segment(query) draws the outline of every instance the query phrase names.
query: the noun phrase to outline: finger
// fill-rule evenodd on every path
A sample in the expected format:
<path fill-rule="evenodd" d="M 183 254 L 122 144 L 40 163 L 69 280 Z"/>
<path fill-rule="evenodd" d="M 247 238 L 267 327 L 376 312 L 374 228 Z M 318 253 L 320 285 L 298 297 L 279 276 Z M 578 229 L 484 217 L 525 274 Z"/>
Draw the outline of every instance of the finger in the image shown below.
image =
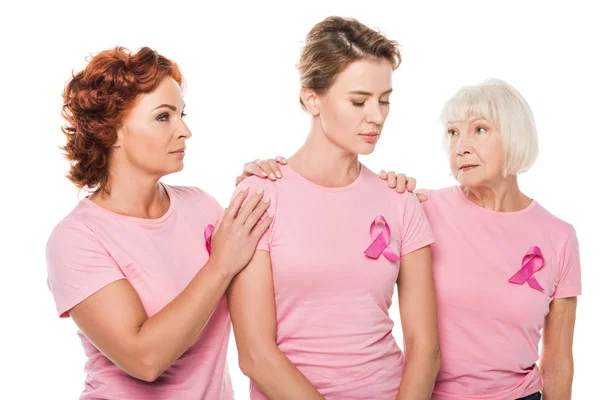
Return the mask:
<path fill-rule="evenodd" d="M 421 193 L 417 193 L 417 195 L 416 195 L 418 199 L 421 203 L 424 202 L 428 200 L 428 197 L 425 195 Z"/>
<path fill-rule="evenodd" d="M 283 165 L 286 165 L 287 163 L 287 159 L 283 158 L 285 157 L 278 156 L 275 158 L 277 162 Z"/>
<path fill-rule="evenodd" d="M 384 180 L 388 179 L 387 178 L 387 174 L 386 171 L 382 170 L 379 173 L 379 177 Z"/>
<path fill-rule="evenodd" d="M 397 174 L 396 177 L 397 181 L 397 185 L 396 188 L 397 192 L 402 193 L 405 191 L 406 185 L 406 176 L 403 174 Z"/>
<path fill-rule="evenodd" d="M 408 178 L 407 185 L 406 184 L 406 189 L 410 192 L 414 192 L 414 191 L 416 188 L 416 179 L 412 178 Z"/>
<path fill-rule="evenodd" d="M 269 199 L 264 196 L 263 198 L 255 208 L 250 214 L 246 220 L 244 225 L 249 233 L 261 219 L 265 214 L 269 207 L 270 203 Z"/>
<path fill-rule="evenodd" d="M 236 176 L 235 186 L 238 186 L 240 182 L 241 183 L 244 179 L 244 177 L 242 176 L 238 176 L 237 178 Z"/>
<path fill-rule="evenodd" d="M 223 217 L 223 221 L 231 221 L 235 218 L 239 211 L 240 207 L 246 198 L 248 194 L 248 189 L 249 188 L 245 187 L 234 197 L 230 203 L 229 207 L 225 211 Z"/>
<path fill-rule="evenodd" d="M 218 219 L 215 225 L 214 232 L 213 230 L 213 235 L 218 231 L 224 216 L 224 214 L 218 218 Z"/>
<path fill-rule="evenodd" d="M 251 232 L 251 236 L 254 240 L 258 241 L 266 231 L 273 220 L 273 216 L 267 216 L 259 222 L 254 228 Z"/>
<path fill-rule="evenodd" d="M 245 163 L 242 176 L 245 178 L 251 176 L 267 177 L 267 173 L 264 172 L 256 161 Z"/>
<path fill-rule="evenodd" d="M 268 160 L 260 160 L 258 163 L 259 167 L 261 168 L 263 172 L 265 172 L 270 180 L 274 181 L 276 180 L 276 176 L 274 170 L 273 170 L 271 165 Z"/>
<path fill-rule="evenodd" d="M 249 216 L 259 203 L 265 194 L 263 189 L 259 189 L 257 192 L 249 196 L 249 197 L 245 203 L 240 209 L 238 213 L 236 218 L 236 222 L 244 225 L 246 221 Z"/>
<path fill-rule="evenodd" d="M 388 185 L 390 188 L 394 188 L 397 186 L 397 182 L 396 175 L 394 172 L 388 172 L 387 175 L 387 181 Z"/>
<path fill-rule="evenodd" d="M 271 160 L 267 160 L 269 164 L 274 172 L 277 178 L 281 178 L 282 177 L 279 166 L 278 162 L 275 160 L 269 159 Z"/>

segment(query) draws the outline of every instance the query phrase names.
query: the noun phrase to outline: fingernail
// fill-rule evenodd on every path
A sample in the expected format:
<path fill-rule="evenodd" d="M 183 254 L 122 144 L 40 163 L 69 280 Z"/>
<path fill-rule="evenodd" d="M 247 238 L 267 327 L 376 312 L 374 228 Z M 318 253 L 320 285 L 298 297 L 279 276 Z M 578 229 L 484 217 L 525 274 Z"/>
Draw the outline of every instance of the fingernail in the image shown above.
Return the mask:
<path fill-rule="evenodd" d="M 276 175 L 279 179 L 280 178 L 282 177 L 281 173 L 278 171 L 277 170 Z"/>
<path fill-rule="evenodd" d="M 275 180 L 276 179 L 274 174 L 272 173 L 270 173 L 269 176 L 272 180 Z"/>
<path fill-rule="evenodd" d="M 283 158 L 282 161 L 285 163 L 283 164 L 287 164 L 287 159 Z"/>
<path fill-rule="evenodd" d="M 268 203 L 270 200 L 268 195 L 264 195 L 262 200 L 264 201 L 262 202 Z"/>
<path fill-rule="evenodd" d="M 248 190 L 248 187 L 244 187 L 240 190 L 244 192 Z"/>
<path fill-rule="evenodd" d="M 262 176 L 266 177 L 267 175 L 267 173 L 263 171 L 261 172 Z"/>
<path fill-rule="evenodd" d="M 258 194 L 262 194 L 263 193 L 263 189 L 258 189 L 256 193 Z"/>

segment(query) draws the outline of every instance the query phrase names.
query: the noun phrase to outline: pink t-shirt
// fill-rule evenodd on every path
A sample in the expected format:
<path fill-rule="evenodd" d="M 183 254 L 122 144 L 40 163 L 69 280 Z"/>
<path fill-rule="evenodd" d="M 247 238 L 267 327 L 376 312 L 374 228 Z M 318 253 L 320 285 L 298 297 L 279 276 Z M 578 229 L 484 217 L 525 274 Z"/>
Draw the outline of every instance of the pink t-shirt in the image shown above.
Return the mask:
<path fill-rule="evenodd" d="M 405 362 L 403 354 L 392 335 L 393 322 L 388 313 L 399 271 L 399 262 L 389 260 L 382 254 L 377 258 L 368 258 L 364 253 L 373 241 L 370 232 L 370 225 L 379 214 L 386 219 L 391 231 L 389 250 L 404 255 L 433 243 L 433 236 L 421 206 L 413 194 L 398 194 L 375 174 L 363 166 L 358 178 L 348 186 L 337 188 L 321 187 L 304 178 L 289 167 L 283 166 L 282 179 L 272 182 L 254 177 L 245 180 L 235 192 L 248 185 L 252 192 L 262 188 L 271 198 L 270 213 L 274 214 L 274 221 L 259 243 L 258 249 L 270 251 L 277 317 L 276 341 L 279 348 L 324 397 L 330 400 L 368 399 L 391 400 L 396 398 Z M 267 399 L 255 385 L 251 383 L 251 399 Z"/>
<path fill-rule="evenodd" d="M 579 295 L 582 291 L 577 237 L 572 226 L 555 217 L 534 201 L 525 209 L 515 212 L 496 212 L 482 208 L 471 202 L 458 186 L 435 191 L 423 191 L 429 198 L 423 205 L 437 241 L 432 247 L 433 268 L 438 304 L 440 337 L 442 356 L 441 369 L 437 378 L 433 399 L 442 400 L 513 400 L 541 390 L 541 377 L 537 366 L 540 332 L 552 299 Z M 527 282 L 523 284 L 510 283 L 509 279 L 522 268 L 523 258 L 534 245 L 540 249 L 545 265 L 532 275 L 544 290 L 532 289 Z"/>
<path fill-rule="evenodd" d="M 215 223 L 222 211 L 218 203 L 209 195 L 194 187 L 178 187 L 164 185 L 170 197 L 170 207 L 163 217 L 150 220 L 118 215 L 107 210 L 84 198 L 76 207 L 54 230 L 47 244 L 48 283 L 54 297 L 60 317 L 67 317 L 70 309 L 105 286 L 120 279 L 127 279 L 137 292 L 149 317 L 154 315 L 181 293 L 208 259 L 203 233 L 206 226 Z M 225 297 L 219 304 L 207 325 L 194 344 L 152 384 L 134 378 L 119 369 L 80 332 L 79 333 L 87 359 L 84 369 L 87 375 L 81 399 L 233 399 L 233 392 L 226 363 L 226 353 L 231 324 Z"/>

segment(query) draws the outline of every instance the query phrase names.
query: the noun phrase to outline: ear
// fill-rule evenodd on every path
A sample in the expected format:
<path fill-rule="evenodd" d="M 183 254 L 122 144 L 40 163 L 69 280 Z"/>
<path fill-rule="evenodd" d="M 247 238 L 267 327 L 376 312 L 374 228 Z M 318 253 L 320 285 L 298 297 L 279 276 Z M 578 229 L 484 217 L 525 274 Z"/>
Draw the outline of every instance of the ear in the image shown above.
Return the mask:
<path fill-rule="evenodd" d="M 317 95 L 314 90 L 307 88 L 301 88 L 301 97 L 306 108 L 309 113 L 314 116 L 318 116 L 320 114 L 319 105 L 319 99 Z"/>
<path fill-rule="evenodd" d="M 124 139 L 125 131 L 125 127 L 126 126 L 122 125 L 120 127 L 116 129 L 117 138 L 115 142 L 112 146 L 114 148 L 116 148 L 121 147 Z"/>

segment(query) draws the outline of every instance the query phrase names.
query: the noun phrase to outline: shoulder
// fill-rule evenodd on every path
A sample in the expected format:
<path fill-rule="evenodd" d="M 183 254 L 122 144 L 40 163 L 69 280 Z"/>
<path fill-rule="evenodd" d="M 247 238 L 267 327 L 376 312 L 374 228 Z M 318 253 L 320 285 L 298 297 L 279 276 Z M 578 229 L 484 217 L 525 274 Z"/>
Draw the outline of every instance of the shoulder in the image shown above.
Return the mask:
<path fill-rule="evenodd" d="M 46 252 L 47 256 L 58 255 L 63 255 L 73 249 L 94 249 L 99 250 L 103 248 L 99 239 L 92 228 L 95 219 L 100 218 L 82 202 L 81 201 L 76 208 L 55 226 L 48 239 L 46 245 Z"/>
<path fill-rule="evenodd" d="M 234 195 L 237 195 L 241 190 L 248 189 L 252 194 L 260 190 L 261 190 L 268 194 L 272 200 L 277 198 L 278 187 L 277 182 L 279 181 L 273 181 L 266 179 L 264 179 L 254 176 L 248 178 L 243 181 L 236 187 Z"/>
<path fill-rule="evenodd" d="M 558 217 L 545 208 L 540 204 L 536 202 L 534 205 L 534 213 L 531 212 L 532 222 L 539 227 L 548 232 L 552 232 L 556 235 L 557 239 L 563 243 L 575 238 L 576 234 L 574 226 Z"/>
<path fill-rule="evenodd" d="M 194 209 L 192 210 L 203 209 L 213 211 L 215 211 L 220 214 L 222 210 L 221 206 L 215 198 L 207 192 L 195 186 L 179 186 L 163 184 L 167 190 L 170 196 L 174 196 L 179 203 L 184 207 Z"/>

